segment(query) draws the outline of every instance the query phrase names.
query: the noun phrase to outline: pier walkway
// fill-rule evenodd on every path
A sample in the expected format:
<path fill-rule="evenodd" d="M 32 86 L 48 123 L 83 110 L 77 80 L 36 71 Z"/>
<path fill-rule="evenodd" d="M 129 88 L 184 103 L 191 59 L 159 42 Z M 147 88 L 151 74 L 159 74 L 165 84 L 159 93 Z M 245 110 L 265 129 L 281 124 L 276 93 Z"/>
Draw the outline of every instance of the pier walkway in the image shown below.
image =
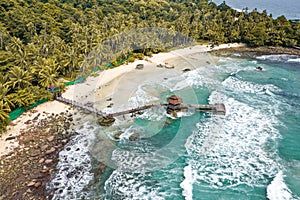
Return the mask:
<path fill-rule="evenodd" d="M 169 108 L 171 104 L 155 104 L 147 105 L 124 111 L 112 113 L 105 113 L 100 110 L 97 109 L 86 105 L 84 105 L 78 102 L 74 101 L 61 97 L 56 97 L 55 99 L 61 102 L 72 105 L 79 108 L 89 111 L 96 114 L 100 117 L 107 118 L 111 118 L 127 114 L 137 113 L 144 110 L 157 107 L 165 107 Z M 178 110 L 182 110 L 190 108 L 194 108 L 196 111 L 205 112 L 211 112 L 225 115 L 226 111 L 225 106 L 224 104 L 180 104 L 176 105 L 171 105 L 173 109 Z"/>

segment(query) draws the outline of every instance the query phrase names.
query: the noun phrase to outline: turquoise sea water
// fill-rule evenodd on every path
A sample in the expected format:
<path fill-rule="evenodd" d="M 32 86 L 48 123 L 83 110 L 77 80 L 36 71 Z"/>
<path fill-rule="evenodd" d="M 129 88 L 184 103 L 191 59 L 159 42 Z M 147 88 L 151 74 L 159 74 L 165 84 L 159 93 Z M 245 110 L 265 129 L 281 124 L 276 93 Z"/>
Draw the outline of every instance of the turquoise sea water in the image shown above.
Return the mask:
<path fill-rule="evenodd" d="M 207 67 L 201 67 L 157 83 L 151 83 L 141 86 L 131 101 L 138 101 L 140 105 L 145 104 L 142 99 L 160 99 L 163 103 L 167 96 L 175 93 L 183 98 L 185 103 L 224 103 L 227 110 L 226 116 L 210 114 L 194 113 L 191 109 L 179 119 L 170 119 L 162 108 L 149 110 L 135 120 L 133 124 L 127 124 L 120 118 L 112 129 L 103 129 L 95 123 L 84 123 L 85 128 L 78 130 L 79 136 L 70 143 L 70 149 L 60 153 L 59 171 L 52 181 L 49 187 L 56 188 L 55 199 L 198 199 L 300 199 L 300 65 L 300 58 L 296 56 L 280 55 L 267 55 L 249 59 L 241 58 L 238 54 L 233 57 L 223 58 Z M 103 158 L 103 150 L 107 156 L 111 154 L 110 166 L 100 180 L 96 180 L 91 170 L 94 166 L 91 158 Z M 112 145 L 107 145 L 103 148 L 103 139 L 114 140 L 113 135 L 120 130 L 125 133 Z M 129 141 L 129 136 L 135 133 L 139 133 L 139 139 L 135 142 Z M 102 154 L 96 150 L 97 146 L 102 146 Z M 152 90 L 160 91 L 158 96 L 153 95 Z M 257 66 L 264 67 L 263 71 L 256 71 Z M 76 171 L 76 176 L 69 176 L 72 171 Z"/>

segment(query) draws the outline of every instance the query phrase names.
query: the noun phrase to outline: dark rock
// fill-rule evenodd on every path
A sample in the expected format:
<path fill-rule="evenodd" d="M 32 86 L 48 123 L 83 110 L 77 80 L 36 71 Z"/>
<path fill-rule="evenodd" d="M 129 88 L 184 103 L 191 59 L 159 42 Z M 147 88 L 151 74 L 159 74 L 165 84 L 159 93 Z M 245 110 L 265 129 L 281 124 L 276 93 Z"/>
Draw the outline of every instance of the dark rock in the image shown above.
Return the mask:
<path fill-rule="evenodd" d="M 48 173 L 50 170 L 50 168 L 44 168 L 46 169 L 42 169 L 40 172 L 44 173 Z"/>
<path fill-rule="evenodd" d="M 133 134 L 129 137 L 130 142 L 131 141 L 136 141 L 139 136 L 139 134 L 137 133 L 135 133 Z"/>
<path fill-rule="evenodd" d="M 165 65 L 166 70 L 167 69 L 172 69 L 176 67 L 173 65 Z"/>
<path fill-rule="evenodd" d="M 57 150 L 53 147 L 50 147 L 52 148 L 44 153 L 49 154 L 50 154 L 56 151 Z"/>
<path fill-rule="evenodd" d="M 50 142 L 52 142 L 54 140 L 54 136 L 51 136 L 46 139 Z"/>
<path fill-rule="evenodd" d="M 41 182 L 38 182 L 34 184 L 35 185 L 33 186 L 37 188 L 42 185 Z"/>
<path fill-rule="evenodd" d="M 29 187 L 33 186 L 37 183 L 35 181 L 31 181 L 26 185 Z"/>
<path fill-rule="evenodd" d="M 31 120 L 29 120 L 25 122 L 23 123 L 28 125 L 29 124 L 31 124 Z"/>
<path fill-rule="evenodd" d="M 115 104 L 111 103 L 106 107 L 110 108 Z"/>
<path fill-rule="evenodd" d="M 41 147 L 42 152 L 43 151 L 47 149 L 49 146 L 48 145 L 44 145 L 42 146 Z"/>
<path fill-rule="evenodd" d="M 192 70 L 188 68 L 187 68 L 186 68 L 181 71 L 186 72 L 188 72 Z"/>
<path fill-rule="evenodd" d="M 172 120 L 168 119 L 167 118 L 165 122 L 167 123 L 165 124 L 172 124 L 174 122 Z"/>
<path fill-rule="evenodd" d="M 259 66 L 255 68 L 257 69 L 255 70 L 261 71 L 264 69 L 260 66 Z"/>
<path fill-rule="evenodd" d="M 120 139 L 120 137 L 122 133 L 122 132 L 115 134 L 114 137 L 116 139 Z"/>
<path fill-rule="evenodd" d="M 12 140 L 16 138 L 15 136 L 11 136 L 9 137 L 8 137 L 4 140 L 7 141 Z"/>
<path fill-rule="evenodd" d="M 137 64 L 136 67 L 136 69 L 143 69 L 144 68 L 144 64 Z"/>
<path fill-rule="evenodd" d="M 53 162 L 53 160 L 51 159 L 47 159 L 46 161 L 45 159 L 45 164 L 49 164 Z"/>
<path fill-rule="evenodd" d="M 33 150 L 35 151 L 31 152 L 30 156 L 35 157 L 39 155 L 40 155 L 40 151 L 38 150 Z"/>
<path fill-rule="evenodd" d="M 115 122 L 115 118 L 102 118 L 98 120 L 99 124 L 102 126 L 110 126 Z"/>

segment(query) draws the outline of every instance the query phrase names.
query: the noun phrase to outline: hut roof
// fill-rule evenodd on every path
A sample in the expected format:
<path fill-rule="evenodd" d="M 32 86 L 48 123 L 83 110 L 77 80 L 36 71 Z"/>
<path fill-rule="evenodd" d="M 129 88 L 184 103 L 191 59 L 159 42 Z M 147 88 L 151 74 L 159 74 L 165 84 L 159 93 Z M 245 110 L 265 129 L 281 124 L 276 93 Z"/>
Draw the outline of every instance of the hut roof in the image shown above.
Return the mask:
<path fill-rule="evenodd" d="M 182 98 L 175 95 L 170 96 L 167 100 L 167 102 L 170 104 L 175 104 L 173 105 L 180 104 L 182 103 Z"/>

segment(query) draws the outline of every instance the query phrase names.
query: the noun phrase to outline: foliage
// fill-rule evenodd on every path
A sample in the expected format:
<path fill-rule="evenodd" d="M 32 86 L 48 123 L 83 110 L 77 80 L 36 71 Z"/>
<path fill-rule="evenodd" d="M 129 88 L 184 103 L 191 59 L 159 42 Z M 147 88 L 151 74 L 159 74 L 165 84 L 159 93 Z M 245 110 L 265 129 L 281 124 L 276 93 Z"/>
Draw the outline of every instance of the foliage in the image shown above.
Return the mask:
<path fill-rule="evenodd" d="M 247 8 L 241 12 L 231 9 L 225 2 L 218 6 L 207 0 L 148 0 L 144 1 L 136 0 L 92 0 L 88 1 L 68 0 L 0 0 L 0 96 L 1 118 L 0 129 L 7 125 L 7 112 L 21 106 L 28 106 L 37 100 L 51 96 L 46 89 L 54 84 L 63 89 L 63 84 L 58 82 L 61 77 L 68 79 L 74 79 L 85 70 L 104 69 L 107 63 L 112 62 L 112 66 L 118 66 L 121 60 L 129 53 L 134 53 L 128 60 L 133 62 L 135 58 L 141 59 L 145 56 L 162 51 L 177 45 L 176 41 L 169 41 L 165 38 L 171 38 L 179 32 L 198 41 L 205 41 L 215 44 L 231 42 L 244 42 L 251 46 L 272 45 L 291 46 L 300 45 L 300 24 L 288 20 L 283 16 L 274 19 L 264 11 L 260 13 L 256 10 L 249 12 Z M 138 35 L 116 35 L 130 30 L 146 27 L 161 27 L 169 30 L 171 35 L 163 35 L 158 31 L 153 30 L 153 35 L 160 39 L 148 39 L 142 32 Z M 139 46 L 135 43 L 137 39 L 144 42 Z M 162 41 L 166 42 L 164 48 L 162 48 Z"/>

